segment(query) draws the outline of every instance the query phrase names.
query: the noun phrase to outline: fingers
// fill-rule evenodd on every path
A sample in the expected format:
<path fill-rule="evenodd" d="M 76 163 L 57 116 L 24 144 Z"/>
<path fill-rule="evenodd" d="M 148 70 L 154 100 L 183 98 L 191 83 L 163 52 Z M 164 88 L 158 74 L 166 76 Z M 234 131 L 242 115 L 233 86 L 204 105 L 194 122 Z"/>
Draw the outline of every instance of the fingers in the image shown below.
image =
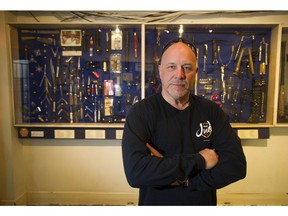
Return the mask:
<path fill-rule="evenodd" d="M 214 167 L 218 163 L 219 157 L 217 153 L 216 153 L 214 149 L 204 149 L 200 151 L 199 154 L 201 154 L 205 160 L 206 164 L 206 169 L 210 169 Z"/>
<path fill-rule="evenodd" d="M 149 144 L 147 142 L 146 145 L 150 152 L 152 156 L 161 157 L 162 157 L 164 156 L 160 153 Z"/>

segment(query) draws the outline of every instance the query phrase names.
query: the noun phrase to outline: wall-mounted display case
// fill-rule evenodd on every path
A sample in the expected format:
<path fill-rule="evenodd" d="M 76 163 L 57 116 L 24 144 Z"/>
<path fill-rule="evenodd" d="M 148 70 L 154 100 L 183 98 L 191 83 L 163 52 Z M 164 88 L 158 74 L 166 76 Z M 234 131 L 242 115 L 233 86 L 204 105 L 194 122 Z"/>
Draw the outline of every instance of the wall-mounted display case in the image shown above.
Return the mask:
<path fill-rule="evenodd" d="M 197 49 L 198 61 L 198 74 L 193 93 L 213 101 L 218 104 L 230 117 L 230 122 L 237 127 L 250 127 L 256 123 L 260 127 L 266 125 L 272 125 L 272 108 L 268 101 L 274 93 L 273 87 L 275 78 L 275 62 L 273 50 L 276 45 L 274 32 L 277 27 L 266 25 L 214 25 L 168 24 L 147 24 L 145 32 L 145 58 L 146 92 L 146 96 L 158 91 L 160 81 L 157 75 L 157 66 L 159 62 L 160 54 L 163 47 L 169 40 L 179 37 L 183 38 L 194 43 Z"/>
<path fill-rule="evenodd" d="M 168 41 L 177 37 L 181 37 L 194 43 L 197 49 L 198 61 L 199 68 L 196 82 L 192 93 L 204 97 L 217 103 L 230 117 L 231 124 L 236 130 L 243 129 L 242 137 L 269 138 L 269 127 L 273 125 L 273 104 L 269 103 L 270 98 L 274 98 L 276 69 L 276 60 L 279 26 L 275 24 L 266 25 L 254 24 L 237 25 L 225 24 L 210 25 L 204 24 L 154 24 L 114 24 L 10 24 L 11 51 L 13 76 L 14 106 L 14 120 L 19 132 L 19 137 L 25 138 L 101 138 L 120 138 L 124 124 L 126 115 L 132 105 L 139 100 L 157 92 L 161 87 L 158 72 L 158 66 L 161 50 Z M 95 133 L 88 128 L 98 129 Z"/>
<path fill-rule="evenodd" d="M 288 126 L 288 27 L 283 27 L 282 30 L 281 41 L 280 62 L 279 60 L 280 66 L 279 85 L 278 102 L 277 117 L 276 126 Z"/>
<path fill-rule="evenodd" d="M 15 125 L 45 125 L 98 123 L 101 127 L 101 123 L 121 123 L 125 122 L 125 116 L 132 104 L 141 99 L 141 25 L 64 25 L 45 25 L 11 25 L 12 62 L 14 87 Z"/>

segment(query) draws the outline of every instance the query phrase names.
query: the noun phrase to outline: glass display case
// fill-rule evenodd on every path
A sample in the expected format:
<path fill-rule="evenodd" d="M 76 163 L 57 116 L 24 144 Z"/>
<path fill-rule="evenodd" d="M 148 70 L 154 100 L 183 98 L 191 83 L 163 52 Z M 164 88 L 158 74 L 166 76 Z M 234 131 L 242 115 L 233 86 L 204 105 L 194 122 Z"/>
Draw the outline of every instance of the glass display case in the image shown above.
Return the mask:
<path fill-rule="evenodd" d="M 132 104 L 141 99 L 141 25 L 131 24 L 106 24 L 80 25 L 24 24 L 10 25 L 13 78 L 15 116 L 15 125 L 35 125 L 39 126 L 43 125 L 80 124 L 86 125 L 90 123 L 101 127 L 102 124 L 109 123 L 115 124 L 124 122 L 127 113 Z"/>
<path fill-rule="evenodd" d="M 192 93 L 213 101 L 218 104 L 230 117 L 230 123 L 263 123 L 272 122 L 272 118 L 267 119 L 267 106 L 270 76 L 274 76 L 270 67 L 271 34 L 272 26 L 250 25 L 205 25 L 173 24 L 152 24 L 146 25 L 145 34 L 145 52 L 146 96 L 154 93 L 158 91 L 160 87 L 158 74 L 156 73 L 161 51 L 163 47 L 169 40 L 180 37 L 189 41 L 193 42 L 197 49 L 198 61 L 198 76 Z"/>
<path fill-rule="evenodd" d="M 280 80 L 279 87 L 278 103 L 277 116 L 277 121 L 276 123 L 279 127 L 281 125 L 288 126 L 288 63 L 288 27 L 283 27 L 282 30 L 281 44 L 280 61 L 280 69 L 279 82 Z"/>
<path fill-rule="evenodd" d="M 38 138 L 121 139 L 126 116 L 130 108 L 134 103 L 159 91 L 161 87 L 158 71 L 161 50 L 168 41 L 177 37 L 181 37 L 194 43 L 197 49 L 198 61 L 198 74 L 192 93 L 213 101 L 219 105 L 230 117 L 230 122 L 234 128 L 242 133 L 242 137 L 269 138 L 269 128 L 273 123 L 273 104 L 269 103 L 269 98 L 274 98 L 276 67 L 277 40 L 279 27 L 275 24 L 268 25 L 250 24 L 243 25 L 219 24 L 215 25 L 199 24 L 148 24 L 114 24 L 20 24 L 9 24 L 10 33 L 14 107 L 14 125 L 18 128 L 19 138 Z"/>

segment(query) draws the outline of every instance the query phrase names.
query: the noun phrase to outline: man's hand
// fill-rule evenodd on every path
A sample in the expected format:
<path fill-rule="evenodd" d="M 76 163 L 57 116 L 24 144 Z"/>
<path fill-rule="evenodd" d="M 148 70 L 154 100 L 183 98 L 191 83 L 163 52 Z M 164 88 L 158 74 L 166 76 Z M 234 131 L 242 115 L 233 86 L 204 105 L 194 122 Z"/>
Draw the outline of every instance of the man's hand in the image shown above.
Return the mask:
<path fill-rule="evenodd" d="M 152 156 L 161 157 L 162 159 L 163 155 L 162 154 L 158 152 L 155 148 L 153 148 L 150 144 L 146 143 L 146 145 L 150 152 Z"/>
<path fill-rule="evenodd" d="M 200 154 L 204 157 L 206 164 L 206 168 L 204 169 L 210 169 L 214 167 L 218 162 L 219 158 L 218 154 L 216 153 L 214 149 L 209 149 L 207 148 L 202 150 L 198 153 Z"/>
<path fill-rule="evenodd" d="M 216 153 L 214 149 L 210 149 L 206 148 L 206 149 L 200 151 L 199 154 L 200 154 L 204 157 L 206 164 L 206 169 L 210 169 L 214 167 L 218 162 L 219 158 L 218 154 Z M 164 157 L 163 155 L 154 148 L 148 143 L 146 143 L 146 147 L 149 149 L 151 156 L 159 157 L 160 158 Z M 176 180 L 176 181 L 170 184 L 172 186 L 180 186 L 179 181 Z M 187 181 L 188 183 L 188 180 Z"/>
<path fill-rule="evenodd" d="M 218 154 L 216 153 L 214 149 L 210 149 L 206 148 L 206 149 L 200 151 L 199 154 L 200 154 L 204 157 L 206 164 L 205 170 L 206 169 L 210 169 L 214 167 L 218 162 L 219 158 Z M 154 156 L 162 158 L 164 156 L 149 144 L 147 142 L 146 145 L 150 152 L 152 156 Z"/>
<path fill-rule="evenodd" d="M 146 143 L 146 147 L 149 149 L 151 156 L 155 156 L 160 158 L 164 157 L 163 155 L 150 145 L 151 144 Z M 176 180 L 176 181 L 170 184 L 172 186 L 180 186 L 179 181 Z"/>

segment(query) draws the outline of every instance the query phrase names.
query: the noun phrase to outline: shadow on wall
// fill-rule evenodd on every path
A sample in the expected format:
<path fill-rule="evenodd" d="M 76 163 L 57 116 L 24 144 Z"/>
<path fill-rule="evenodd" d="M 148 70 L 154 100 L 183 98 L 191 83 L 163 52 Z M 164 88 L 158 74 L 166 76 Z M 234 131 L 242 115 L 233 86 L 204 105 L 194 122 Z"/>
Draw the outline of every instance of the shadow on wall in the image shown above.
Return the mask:
<path fill-rule="evenodd" d="M 69 147 L 74 146 L 111 146 L 121 146 L 121 140 L 108 140 L 110 139 L 102 140 L 84 140 L 70 139 L 72 140 L 66 139 L 62 139 L 64 140 L 58 139 L 59 140 L 51 139 L 21 139 L 20 141 L 22 145 L 27 146 L 65 146 Z"/>

